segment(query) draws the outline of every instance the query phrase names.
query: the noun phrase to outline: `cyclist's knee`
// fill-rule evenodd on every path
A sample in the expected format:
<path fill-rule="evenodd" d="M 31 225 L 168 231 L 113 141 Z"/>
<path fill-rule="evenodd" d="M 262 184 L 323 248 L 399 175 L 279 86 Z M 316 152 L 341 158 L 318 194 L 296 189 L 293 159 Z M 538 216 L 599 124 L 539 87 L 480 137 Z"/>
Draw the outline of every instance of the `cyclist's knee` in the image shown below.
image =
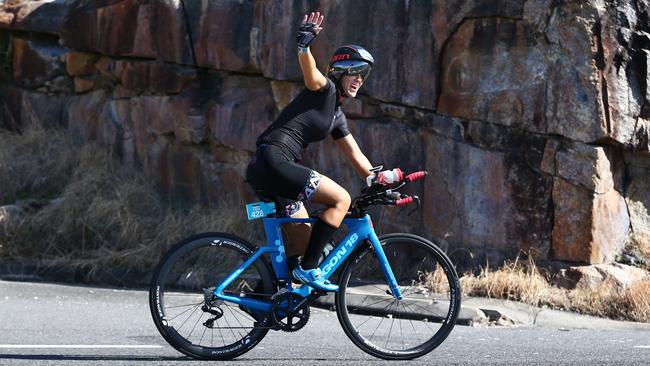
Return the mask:
<path fill-rule="evenodd" d="M 339 195 L 337 201 L 337 207 L 338 207 L 344 211 L 347 212 L 351 204 L 351 197 L 349 193 L 345 190 L 343 188 Z"/>
<path fill-rule="evenodd" d="M 341 189 L 337 191 L 333 198 L 334 204 L 329 206 L 334 208 L 338 211 L 347 212 L 350 206 L 351 202 L 351 198 L 349 194 L 345 189 L 341 188 Z"/>
<path fill-rule="evenodd" d="M 312 200 L 318 203 L 324 204 L 329 208 L 333 208 L 339 211 L 343 212 L 343 214 L 347 213 L 351 203 L 351 198 L 349 193 L 341 186 L 326 176 L 322 176 L 320 184 L 315 196 Z"/>

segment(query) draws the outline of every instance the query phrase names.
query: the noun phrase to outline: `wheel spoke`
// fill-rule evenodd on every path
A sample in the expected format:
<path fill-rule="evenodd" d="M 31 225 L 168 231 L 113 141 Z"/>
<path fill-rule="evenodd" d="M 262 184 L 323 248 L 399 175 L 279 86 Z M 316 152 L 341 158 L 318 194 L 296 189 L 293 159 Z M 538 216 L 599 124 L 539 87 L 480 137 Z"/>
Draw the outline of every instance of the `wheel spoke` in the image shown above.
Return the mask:
<path fill-rule="evenodd" d="M 189 341 L 189 339 L 196 328 L 201 319 L 203 314 L 199 313 L 199 315 L 195 323 L 187 337 Z"/>
<path fill-rule="evenodd" d="M 222 340 L 223 345 L 227 345 L 226 344 L 223 334 L 221 330 L 221 327 L 217 327 L 218 330 L 221 338 Z"/>
<path fill-rule="evenodd" d="M 410 323 L 417 338 L 420 343 L 421 344 L 422 344 L 422 340 L 421 340 L 419 335 L 414 325 L 412 320 L 410 319 L 409 318 L 409 323 Z M 406 305 L 404 304 L 403 304 L 405 308 L 406 310 Z"/>
<path fill-rule="evenodd" d="M 236 320 L 240 327 L 240 329 L 243 328 L 245 328 L 230 306 L 225 307 L 228 309 L 233 316 L 234 319 Z M 241 334 L 241 330 L 238 330 L 238 332 L 242 338 L 245 337 L 245 333 L 244 335 Z"/>
<path fill-rule="evenodd" d="M 426 325 L 424 326 L 426 326 L 435 333 L 436 331 L 436 330 L 431 328 L 431 326 L 430 326 L 428 321 L 421 320 L 423 321 L 420 322 Z M 409 305 L 405 303 L 405 306 L 411 311 L 413 311 Z"/>
<path fill-rule="evenodd" d="M 431 309 L 428 309 L 420 305 L 415 303 L 411 303 L 411 306 L 422 310 L 423 312 L 432 314 L 431 315 L 431 316 L 435 316 L 431 313 Z M 443 319 L 446 317 L 444 316 L 435 315 L 436 316 L 434 317 Z M 417 313 L 417 311 L 412 311 L 413 313 Z M 413 309 L 410 307 L 409 305 L 409 309 Z M 444 315 L 446 315 L 445 313 Z"/>
<path fill-rule="evenodd" d="M 180 330 L 185 324 L 194 314 L 199 308 L 199 306 L 196 306 L 192 312 L 190 314 L 177 329 Z"/>
<path fill-rule="evenodd" d="M 202 304 L 200 303 L 184 311 L 169 319 L 167 320 L 170 321 L 170 322 L 175 319 L 189 311 L 194 311 Z"/>
<path fill-rule="evenodd" d="M 366 306 L 366 307 L 370 307 L 374 305 L 378 304 L 382 302 L 394 300 L 394 298 L 390 297 L 386 297 L 385 299 L 381 299 L 375 302 L 371 303 L 367 305 Z M 354 309 L 358 309 L 360 306 L 360 305 L 356 308 Z"/>
<path fill-rule="evenodd" d="M 176 305 L 172 306 L 168 306 L 164 307 L 165 310 L 174 308 L 183 307 L 191 306 L 195 306 L 203 304 L 203 301 L 200 301 L 202 302 L 188 304 Z"/>
<path fill-rule="evenodd" d="M 366 301 L 367 299 L 368 301 L 369 296 L 365 296 L 363 301 L 358 305 L 349 311 L 351 313 L 353 313 L 363 305 Z"/>
<path fill-rule="evenodd" d="M 400 329 L 400 340 L 402 344 L 402 349 L 405 349 L 404 342 L 404 338 L 402 328 L 402 323 L 401 320 L 398 324 Z M 399 312 L 399 306 L 400 302 L 398 302 L 398 314 Z"/>
<path fill-rule="evenodd" d="M 371 341 L 374 336 L 376 332 L 379 328 L 383 322 L 384 318 L 382 316 L 381 319 L 379 323 L 371 335 L 369 339 L 369 341 L 370 339 Z"/>
<path fill-rule="evenodd" d="M 253 320 L 254 321 L 256 321 L 254 317 L 251 315 L 241 310 L 238 305 L 236 306 L 226 303 L 223 305 L 233 312 L 233 315 L 236 315 L 234 314 L 235 310 L 240 316 L 245 316 Z M 239 317 L 236 317 L 238 321 L 239 321 Z M 247 321 L 245 318 L 244 321 Z"/>
<path fill-rule="evenodd" d="M 384 310 L 393 304 L 392 303 L 392 302 L 383 308 L 375 312 L 381 314 L 382 312 L 382 310 Z M 371 317 L 365 321 L 360 325 L 357 326 L 359 327 L 372 318 L 377 317 L 373 315 L 371 315 Z M 382 301 L 386 301 L 388 300 L 384 300 Z M 382 318 L 383 320 L 383 317 Z"/>
<path fill-rule="evenodd" d="M 206 332 L 208 328 L 204 326 L 203 329 L 202 335 L 201 336 L 199 340 L 199 344 L 201 344 L 205 335 Z"/>
<path fill-rule="evenodd" d="M 230 329 L 231 333 L 232 333 L 234 338 L 236 339 L 238 336 L 239 335 L 235 334 L 234 329 L 236 329 L 236 328 L 231 326 L 229 321 L 227 317 L 223 317 L 220 319 L 222 319 L 226 322 L 227 326 L 226 329 Z"/>
<path fill-rule="evenodd" d="M 388 347 L 388 343 L 390 339 L 390 334 L 391 336 L 393 326 L 395 321 L 395 315 L 394 315 L 392 316 L 391 317 L 391 324 L 389 330 L 389 332 L 386 338 L 386 342 L 385 347 L 386 349 Z M 396 304 L 398 304 L 398 301 L 393 302 Z"/>

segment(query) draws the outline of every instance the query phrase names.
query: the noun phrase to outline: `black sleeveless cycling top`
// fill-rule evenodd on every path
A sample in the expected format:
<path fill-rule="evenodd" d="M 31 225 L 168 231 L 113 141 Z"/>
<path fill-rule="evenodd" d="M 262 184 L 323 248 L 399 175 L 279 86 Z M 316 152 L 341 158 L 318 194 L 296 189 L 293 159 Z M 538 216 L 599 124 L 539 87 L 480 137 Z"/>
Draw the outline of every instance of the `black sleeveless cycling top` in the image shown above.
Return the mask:
<path fill-rule="evenodd" d="M 257 145 L 265 144 L 278 146 L 287 153 L 287 158 L 299 161 L 301 157 L 301 152 L 309 143 L 323 140 L 330 134 L 335 140 L 350 134 L 346 118 L 340 107 L 336 88 L 331 80 L 327 78 L 327 84 L 318 91 L 311 91 L 306 88 L 288 105 L 282 111 L 278 117 L 258 138 Z"/>

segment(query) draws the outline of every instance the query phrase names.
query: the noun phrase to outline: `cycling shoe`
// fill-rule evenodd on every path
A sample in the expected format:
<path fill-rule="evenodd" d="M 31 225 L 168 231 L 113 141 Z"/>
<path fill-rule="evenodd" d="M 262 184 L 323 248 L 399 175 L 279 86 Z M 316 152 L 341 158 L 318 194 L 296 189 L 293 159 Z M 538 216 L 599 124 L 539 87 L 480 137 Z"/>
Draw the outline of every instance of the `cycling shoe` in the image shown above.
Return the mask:
<path fill-rule="evenodd" d="M 315 289 L 326 292 L 334 292 L 338 291 L 338 286 L 333 284 L 324 278 L 319 268 L 304 270 L 300 265 L 294 269 L 292 273 L 295 278 L 299 280 L 303 283 L 308 285 Z"/>

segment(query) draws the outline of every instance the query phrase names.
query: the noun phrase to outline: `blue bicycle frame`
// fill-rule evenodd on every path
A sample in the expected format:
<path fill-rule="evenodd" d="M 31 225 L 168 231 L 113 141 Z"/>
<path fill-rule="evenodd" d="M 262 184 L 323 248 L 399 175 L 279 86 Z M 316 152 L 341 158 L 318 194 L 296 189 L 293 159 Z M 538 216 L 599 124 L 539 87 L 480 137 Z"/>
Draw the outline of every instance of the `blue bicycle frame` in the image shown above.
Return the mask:
<path fill-rule="evenodd" d="M 215 296 L 222 300 L 246 306 L 259 311 L 268 312 L 272 310 L 272 302 L 245 297 L 227 295 L 222 292 L 231 283 L 247 268 L 264 254 L 269 254 L 277 279 L 284 280 L 288 290 L 306 298 L 314 289 L 307 285 L 294 289 L 291 285 L 291 276 L 288 270 L 287 262 L 281 230 L 281 225 L 285 223 L 314 223 L 316 219 L 308 218 L 303 219 L 289 218 L 272 218 L 268 217 L 263 219 L 267 241 L 267 245 L 260 248 L 243 263 L 221 283 L 217 285 L 214 291 Z M 369 215 L 359 218 L 347 218 L 342 222 L 350 229 L 346 236 L 319 266 L 325 278 L 329 278 L 346 260 L 350 254 L 354 252 L 360 243 L 367 241 L 371 244 L 376 254 L 382 271 L 393 295 L 397 299 L 402 299 L 402 294 L 377 236 L 374 230 Z"/>

